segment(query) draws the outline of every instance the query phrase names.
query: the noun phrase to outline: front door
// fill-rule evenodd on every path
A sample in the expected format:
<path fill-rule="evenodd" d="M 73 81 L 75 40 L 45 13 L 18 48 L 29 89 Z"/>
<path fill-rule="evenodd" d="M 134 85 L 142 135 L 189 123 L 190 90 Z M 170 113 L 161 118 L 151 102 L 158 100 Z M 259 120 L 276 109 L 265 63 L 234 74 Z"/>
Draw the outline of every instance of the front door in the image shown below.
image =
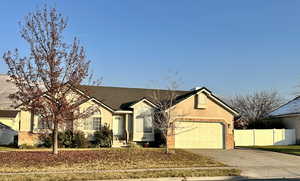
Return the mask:
<path fill-rule="evenodd" d="M 122 136 L 124 132 L 124 121 L 123 116 L 114 116 L 113 121 L 113 135 L 116 136 Z"/>

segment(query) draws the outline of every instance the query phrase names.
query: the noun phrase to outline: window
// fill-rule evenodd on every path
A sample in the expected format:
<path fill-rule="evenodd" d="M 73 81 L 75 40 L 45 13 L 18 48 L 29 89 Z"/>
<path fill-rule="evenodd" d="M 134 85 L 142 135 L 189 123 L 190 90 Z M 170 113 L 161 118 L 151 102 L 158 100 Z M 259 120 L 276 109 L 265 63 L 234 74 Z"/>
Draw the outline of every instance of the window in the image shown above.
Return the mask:
<path fill-rule="evenodd" d="M 87 130 L 100 130 L 101 128 L 101 116 L 100 111 L 95 112 L 91 117 L 90 117 L 84 120 L 84 129 Z"/>
<path fill-rule="evenodd" d="M 101 125 L 100 127 L 101 123 L 101 118 L 99 117 L 93 117 L 93 123 L 92 130 L 100 130 L 100 129 Z"/>
<path fill-rule="evenodd" d="M 151 115 L 147 114 L 143 114 L 136 117 L 137 124 L 137 127 L 136 128 L 137 132 L 152 133 L 153 124 L 152 123 L 152 119 Z"/>
<path fill-rule="evenodd" d="M 145 118 L 144 116 L 143 123 L 143 131 L 146 133 L 152 133 L 152 120 L 151 116 L 146 116 Z"/>
<path fill-rule="evenodd" d="M 43 121 L 39 115 L 38 119 L 38 123 L 37 128 L 40 129 L 48 129 L 52 128 L 52 122 L 44 120 Z"/>
<path fill-rule="evenodd" d="M 85 119 L 85 128 L 83 129 L 88 130 L 100 130 L 101 126 L 101 118 L 99 117 L 91 117 L 87 119 Z"/>

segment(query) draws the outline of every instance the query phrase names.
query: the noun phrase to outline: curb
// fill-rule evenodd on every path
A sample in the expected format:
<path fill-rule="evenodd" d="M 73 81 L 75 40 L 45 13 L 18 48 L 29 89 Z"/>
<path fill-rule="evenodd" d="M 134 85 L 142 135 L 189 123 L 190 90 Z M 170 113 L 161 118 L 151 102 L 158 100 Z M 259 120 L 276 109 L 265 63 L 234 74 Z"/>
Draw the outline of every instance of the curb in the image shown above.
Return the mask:
<path fill-rule="evenodd" d="M 90 181 L 211 181 L 225 180 L 232 181 L 240 181 L 245 179 L 245 177 L 237 176 L 218 176 L 216 177 L 184 177 L 186 178 L 180 177 L 169 177 L 153 178 L 149 178 L 131 179 L 125 179 L 101 180 L 87 180 Z"/>
<path fill-rule="evenodd" d="M 36 172 L 12 172 L 0 173 L 0 175 L 22 175 L 41 174 L 39 175 L 46 174 L 67 174 L 86 173 L 102 173 L 121 172 L 135 172 L 154 171 L 160 171 L 179 170 L 204 170 L 223 169 L 238 169 L 235 167 L 189 167 L 185 168 L 157 168 L 139 169 L 133 169 L 115 170 L 88 170 L 74 171 L 70 170 L 60 171 L 54 171 Z"/>

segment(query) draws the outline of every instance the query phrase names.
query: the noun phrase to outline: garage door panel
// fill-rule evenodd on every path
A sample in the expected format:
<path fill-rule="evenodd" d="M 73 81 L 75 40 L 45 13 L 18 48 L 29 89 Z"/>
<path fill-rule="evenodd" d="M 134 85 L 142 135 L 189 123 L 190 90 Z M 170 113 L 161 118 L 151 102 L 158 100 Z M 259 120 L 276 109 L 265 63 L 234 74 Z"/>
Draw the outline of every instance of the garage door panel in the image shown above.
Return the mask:
<path fill-rule="evenodd" d="M 223 147 L 223 125 L 220 123 L 211 123 L 195 122 L 191 122 L 181 121 L 176 123 L 175 134 L 175 148 L 217 148 L 222 149 Z"/>

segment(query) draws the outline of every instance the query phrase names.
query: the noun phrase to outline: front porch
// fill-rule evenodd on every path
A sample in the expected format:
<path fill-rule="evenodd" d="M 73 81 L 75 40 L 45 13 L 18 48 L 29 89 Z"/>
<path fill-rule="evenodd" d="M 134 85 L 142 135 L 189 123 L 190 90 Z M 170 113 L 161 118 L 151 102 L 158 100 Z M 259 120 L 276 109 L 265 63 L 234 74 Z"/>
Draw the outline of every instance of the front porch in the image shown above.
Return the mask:
<path fill-rule="evenodd" d="M 132 114 L 126 113 L 124 114 L 118 114 L 113 116 L 112 126 L 113 136 L 113 140 L 112 147 L 127 147 L 130 140 L 131 142 L 132 138 L 132 118 Z"/>
<path fill-rule="evenodd" d="M 123 114 L 117 114 L 113 116 L 112 126 L 113 136 L 113 142 L 112 147 L 127 147 L 129 142 L 149 142 L 154 141 L 154 129 L 152 125 L 152 119 L 147 119 L 141 118 L 137 116 L 138 118 L 134 119 L 134 115 L 131 113 L 125 113 Z M 146 124 L 143 122 L 151 120 L 151 124 Z"/>

